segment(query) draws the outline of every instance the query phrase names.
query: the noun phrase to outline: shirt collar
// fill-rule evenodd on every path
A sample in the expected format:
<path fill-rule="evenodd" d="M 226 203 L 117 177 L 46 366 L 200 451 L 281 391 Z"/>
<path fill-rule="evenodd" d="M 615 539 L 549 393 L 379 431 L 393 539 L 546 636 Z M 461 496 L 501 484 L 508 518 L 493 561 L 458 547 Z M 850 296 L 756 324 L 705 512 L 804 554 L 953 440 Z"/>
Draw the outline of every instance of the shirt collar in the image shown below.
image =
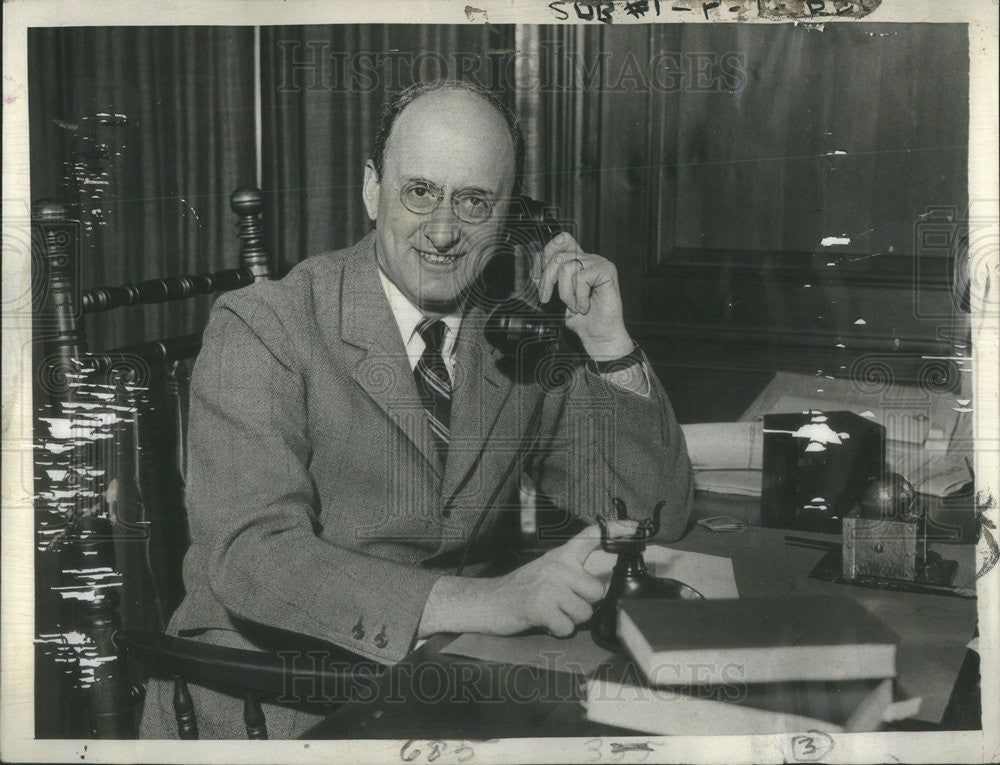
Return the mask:
<path fill-rule="evenodd" d="M 389 303 L 390 308 L 397 323 L 404 345 L 409 346 L 419 322 L 424 318 L 424 314 L 407 298 L 385 274 L 379 267 L 378 273 Z M 452 346 L 462 323 L 462 314 L 457 311 L 440 318 L 449 330 L 446 336 L 446 345 Z"/>

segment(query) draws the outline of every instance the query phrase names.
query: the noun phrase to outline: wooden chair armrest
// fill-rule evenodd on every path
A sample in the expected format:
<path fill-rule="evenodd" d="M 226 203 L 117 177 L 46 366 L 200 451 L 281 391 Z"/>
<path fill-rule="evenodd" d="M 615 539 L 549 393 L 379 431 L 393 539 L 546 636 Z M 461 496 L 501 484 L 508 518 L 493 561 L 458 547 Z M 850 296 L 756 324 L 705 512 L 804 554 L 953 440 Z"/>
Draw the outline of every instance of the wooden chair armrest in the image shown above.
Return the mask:
<path fill-rule="evenodd" d="M 248 268 L 228 269 L 214 273 L 180 275 L 147 280 L 131 285 L 105 286 L 88 289 L 81 294 L 80 304 L 82 313 L 102 312 L 123 307 L 183 300 L 199 295 L 230 291 L 254 283 L 254 273 Z"/>
<path fill-rule="evenodd" d="M 177 676 L 196 684 L 236 689 L 287 702 L 295 702 L 294 687 L 311 689 L 310 698 L 301 701 L 330 703 L 345 701 L 352 688 L 371 683 L 385 667 L 332 644 L 325 653 L 292 651 L 272 653 L 221 646 L 151 631 L 135 630 L 118 630 L 114 636 L 115 645 L 126 654 L 148 666 L 152 675 L 169 677 Z"/>

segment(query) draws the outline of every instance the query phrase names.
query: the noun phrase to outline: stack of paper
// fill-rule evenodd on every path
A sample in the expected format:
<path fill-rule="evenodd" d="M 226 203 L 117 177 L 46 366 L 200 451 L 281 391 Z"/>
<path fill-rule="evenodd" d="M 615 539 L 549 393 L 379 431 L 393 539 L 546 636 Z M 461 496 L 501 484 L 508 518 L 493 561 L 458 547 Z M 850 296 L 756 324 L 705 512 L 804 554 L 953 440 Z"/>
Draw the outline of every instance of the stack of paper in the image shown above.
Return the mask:
<path fill-rule="evenodd" d="M 762 422 L 751 422 L 690 424 L 681 426 L 695 473 L 695 486 L 698 490 L 749 496 L 760 496 L 761 488 L 763 441 Z"/>

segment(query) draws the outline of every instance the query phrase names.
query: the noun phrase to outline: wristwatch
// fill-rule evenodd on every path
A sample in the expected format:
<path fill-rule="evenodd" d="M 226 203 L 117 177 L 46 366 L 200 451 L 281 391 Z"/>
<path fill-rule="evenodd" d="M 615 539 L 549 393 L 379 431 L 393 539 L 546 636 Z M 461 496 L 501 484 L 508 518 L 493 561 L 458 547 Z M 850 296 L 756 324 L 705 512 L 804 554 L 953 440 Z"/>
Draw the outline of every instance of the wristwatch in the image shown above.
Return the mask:
<path fill-rule="evenodd" d="M 627 354 L 621 357 L 615 359 L 600 361 L 589 359 L 587 363 L 589 368 L 594 372 L 598 374 L 605 374 L 623 371 L 637 364 L 642 364 L 645 359 L 638 344 L 633 341 L 633 349 Z"/>

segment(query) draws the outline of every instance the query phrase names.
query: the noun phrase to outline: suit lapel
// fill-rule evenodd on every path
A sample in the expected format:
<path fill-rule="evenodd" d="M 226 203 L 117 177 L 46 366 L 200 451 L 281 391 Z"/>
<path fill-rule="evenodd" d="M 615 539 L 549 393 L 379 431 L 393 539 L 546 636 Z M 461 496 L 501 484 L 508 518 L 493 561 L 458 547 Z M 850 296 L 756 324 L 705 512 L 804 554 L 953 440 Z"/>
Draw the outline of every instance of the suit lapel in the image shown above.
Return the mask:
<path fill-rule="evenodd" d="M 360 350 L 351 377 L 415 445 L 442 481 L 441 496 L 443 504 L 454 498 L 478 465 L 488 443 L 505 458 L 513 459 L 523 433 L 522 412 L 514 381 L 496 368 L 498 354 L 486 341 L 482 331 L 486 316 L 484 311 L 475 307 L 464 317 L 457 343 L 451 417 L 452 442 L 443 472 L 434 448 L 433 437 L 420 400 L 404 346 L 377 271 L 374 249 L 374 236 L 369 234 L 345 260 L 341 288 L 341 338 Z M 494 487 L 484 487 L 487 493 Z"/>
<path fill-rule="evenodd" d="M 374 248 L 374 235 L 370 234 L 361 241 L 354 252 L 345 259 L 341 289 L 341 338 L 362 351 L 351 374 L 354 380 L 415 445 L 431 466 L 441 476 L 441 466 L 433 447 L 432 435 L 417 391 L 404 346 L 377 271 Z"/>
<path fill-rule="evenodd" d="M 474 308 L 464 317 L 457 345 L 453 386 L 451 421 L 452 438 L 442 484 L 442 501 L 446 503 L 459 491 L 480 460 L 487 445 L 499 452 L 514 458 L 516 448 L 515 443 L 521 436 L 515 383 L 496 368 L 497 352 L 488 345 L 482 331 L 485 315 L 480 309 Z M 488 493 L 493 487 L 485 487 Z"/>

